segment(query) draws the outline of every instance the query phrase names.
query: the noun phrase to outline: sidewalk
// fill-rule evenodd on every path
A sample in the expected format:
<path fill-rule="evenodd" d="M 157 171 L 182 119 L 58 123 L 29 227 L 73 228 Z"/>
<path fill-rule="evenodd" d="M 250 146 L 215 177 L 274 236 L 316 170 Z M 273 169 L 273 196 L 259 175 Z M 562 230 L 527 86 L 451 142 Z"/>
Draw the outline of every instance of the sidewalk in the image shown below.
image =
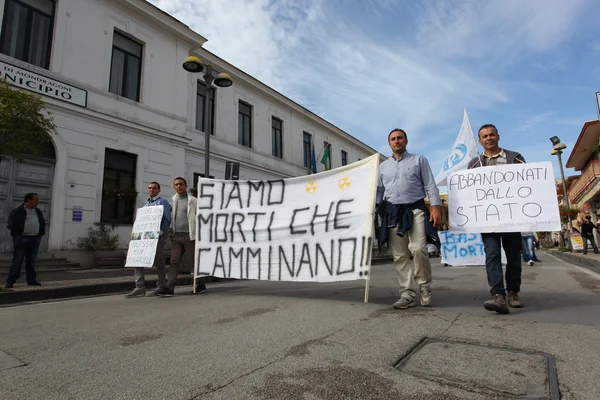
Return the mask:
<path fill-rule="evenodd" d="M 0 281 L 2 285 L 0 291 L 0 306 L 28 302 L 50 300 L 73 297 L 90 296 L 95 296 L 107 294 L 126 293 L 134 288 L 134 271 L 130 268 L 118 268 L 114 269 L 88 269 L 53 271 L 40 271 L 37 277 L 43 286 L 28 286 L 25 282 L 23 277 L 16 283 L 13 289 L 3 289 L 7 274 L 6 270 L 0 273 Z M 156 286 L 157 277 L 155 269 L 149 269 L 146 274 L 146 284 L 149 289 Z M 178 286 L 187 286 L 192 285 L 193 278 L 192 274 L 181 274 L 178 278 Z M 218 281 L 217 277 L 210 280 L 198 278 L 204 283 Z"/>
<path fill-rule="evenodd" d="M 585 255 L 580 252 L 568 253 L 570 252 L 562 252 L 552 248 L 550 249 L 543 249 L 546 251 L 560 259 L 567 262 L 572 263 L 579 266 L 584 267 L 596 273 L 600 273 L 600 254 L 595 254 L 590 251 Z"/>

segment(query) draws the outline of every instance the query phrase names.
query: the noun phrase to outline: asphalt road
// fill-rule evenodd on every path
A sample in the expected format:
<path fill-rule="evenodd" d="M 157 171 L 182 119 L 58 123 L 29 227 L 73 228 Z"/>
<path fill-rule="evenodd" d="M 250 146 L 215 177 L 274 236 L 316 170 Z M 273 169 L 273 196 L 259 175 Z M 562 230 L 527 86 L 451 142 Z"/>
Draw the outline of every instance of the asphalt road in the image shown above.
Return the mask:
<path fill-rule="evenodd" d="M 502 316 L 487 312 L 481 305 L 489 296 L 483 267 L 444 267 L 434 258 L 433 306 L 399 311 L 391 308 L 398 291 L 392 264 L 373 266 L 369 303 L 363 303 L 364 281 L 328 284 L 240 281 L 211 285 L 207 294 L 191 295 L 191 287 L 178 288 L 176 297 L 126 299 L 120 295 L 23 305 L 0 309 L 0 399 L 419 399 L 557 398 L 558 389 L 563 399 L 600 399 L 600 369 L 597 358 L 600 351 L 600 276 L 544 253 L 541 263 L 523 269 L 522 298 L 526 307 Z M 556 368 L 557 381 L 550 377 Z"/>

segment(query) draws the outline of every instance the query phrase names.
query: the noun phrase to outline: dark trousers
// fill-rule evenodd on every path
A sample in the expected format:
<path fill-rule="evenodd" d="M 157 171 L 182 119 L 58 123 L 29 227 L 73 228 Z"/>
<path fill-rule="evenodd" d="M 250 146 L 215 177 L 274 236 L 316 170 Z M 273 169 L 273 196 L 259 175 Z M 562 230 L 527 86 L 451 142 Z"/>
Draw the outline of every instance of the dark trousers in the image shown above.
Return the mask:
<path fill-rule="evenodd" d="M 23 260 L 25 259 L 26 279 L 27 283 L 32 283 L 36 282 L 36 277 L 35 264 L 39 249 L 41 237 L 37 236 L 23 236 L 19 237 L 13 237 L 13 256 L 9 273 L 6 282 L 13 285 L 20 277 Z"/>
<path fill-rule="evenodd" d="M 497 294 L 506 296 L 506 290 L 518 293 L 520 290 L 522 269 L 520 252 L 522 243 L 521 233 L 516 233 L 482 233 L 482 238 L 486 255 L 486 269 L 488 281 L 492 295 Z M 501 255 L 502 247 L 506 255 L 507 261 L 505 277 L 506 283 L 506 288 L 505 290 Z"/>
<path fill-rule="evenodd" d="M 599 251 L 594 239 L 593 236 L 591 238 L 583 237 L 582 235 L 583 245 L 583 254 L 587 254 L 588 242 L 588 240 L 591 244 L 593 248 L 595 254 L 598 254 Z"/>

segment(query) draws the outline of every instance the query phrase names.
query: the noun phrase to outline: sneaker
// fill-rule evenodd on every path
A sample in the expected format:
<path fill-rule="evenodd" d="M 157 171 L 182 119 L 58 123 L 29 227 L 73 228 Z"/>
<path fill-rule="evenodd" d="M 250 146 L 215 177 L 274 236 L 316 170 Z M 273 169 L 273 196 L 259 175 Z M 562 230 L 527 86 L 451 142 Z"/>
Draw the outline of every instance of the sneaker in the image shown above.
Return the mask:
<path fill-rule="evenodd" d="M 34 281 L 30 283 L 28 281 L 28 285 L 31 286 L 41 286 L 41 283 L 40 282 L 36 280 L 37 281 Z"/>
<path fill-rule="evenodd" d="M 530 260 L 527 264 L 530 266 L 533 266 L 534 264 L 534 262 Z"/>
<path fill-rule="evenodd" d="M 207 289 L 205 284 L 201 283 L 198 283 L 196 286 L 196 294 L 200 294 L 205 293 Z"/>
<path fill-rule="evenodd" d="M 484 303 L 484 308 L 489 311 L 494 311 L 501 314 L 505 314 L 509 313 L 509 309 L 508 309 L 506 301 L 505 296 L 498 294 L 494 294 L 492 298 Z"/>
<path fill-rule="evenodd" d="M 417 304 L 416 303 L 413 297 L 407 296 L 403 296 L 397 301 L 393 304 L 393 308 L 398 309 L 404 309 L 415 306 Z"/>
<path fill-rule="evenodd" d="M 8 289 L 9 289 L 14 287 L 14 283 L 9 283 L 7 282 L 4 287 Z"/>
<path fill-rule="evenodd" d="M 129 298 L 142 297 L 146 295 L 146 289 L 144 288 L 135 288 L 135 289 L 124 297 Z"/>
<path fill-rule="evenodd" d="M 420 304 L 423 306 L 429 306 L 431 303 L 431 289 L 429 288 L 425 288 L 420 290 Z"/>
<path fill-rule="evenodd" d="M 161 288 L 154 291 L 155 295 L 161 297 L 173 297 L 174 295 L 174 290 L 173 290 L 166 287 L 165 288 Z"/>
<path fill-rule="evenodd" d="M 523 306 L 519 297 L 518 293 L 509 291 L 508 296 L 508 304 L 510 307 L 517 308 L 522 308 Z"/>

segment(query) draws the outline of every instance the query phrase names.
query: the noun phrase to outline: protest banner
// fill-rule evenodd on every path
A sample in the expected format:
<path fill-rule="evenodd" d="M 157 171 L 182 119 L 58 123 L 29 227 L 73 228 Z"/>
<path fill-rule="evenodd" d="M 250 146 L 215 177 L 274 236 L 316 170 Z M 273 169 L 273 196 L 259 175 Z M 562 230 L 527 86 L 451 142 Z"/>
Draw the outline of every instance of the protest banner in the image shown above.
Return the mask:
<path fill-rule="evenodd" d="M 280 180 L 248 181 L 231 181 L 200 178 L 198 184 L 198 200 L 195 268 L 194 277 L 211 276 L 226 278 L 289 281 L 329 282 L 347 280 L 368 279 L 370 267 L 373 231 L 373 214 L 376 190 L 379 156 L 375 155 L 349 165 L 316 174 Z"/>
<path fill-rule="evenodd" d="M 453 266 L 463 266 L 474 265 L 485 266 L 485 256 L 484 247 L 481 235 L 477 233 L 461 233 L 450 231 L 439 231 L 438 235 L 440 239 L 440 249 L 441 263 Z M 506 256 L 503 249 L 501 252 L 501 259 L 503 264 L 506 264 Z"/>
<path fill-rule="evenodd" d="M 163 205 L 150 206 L 139 208 L 136 213 L 136 217 L 131 234 L 131 238 L 128 249 L 125 267 L 142 267 L 149 268 L 153 265 L 160 232 L 160 225 L 163 214 Z"/>
<path fill-rule="evenodd" d="M 559 231 L 561 227 L 553 169 L 551 162 L 538 162 L 540 163 L 499 165 L 454 172 L 448 177 L 449 223 L 451 230 L 458 232 L 471 233 L 545 231 Z"/>

